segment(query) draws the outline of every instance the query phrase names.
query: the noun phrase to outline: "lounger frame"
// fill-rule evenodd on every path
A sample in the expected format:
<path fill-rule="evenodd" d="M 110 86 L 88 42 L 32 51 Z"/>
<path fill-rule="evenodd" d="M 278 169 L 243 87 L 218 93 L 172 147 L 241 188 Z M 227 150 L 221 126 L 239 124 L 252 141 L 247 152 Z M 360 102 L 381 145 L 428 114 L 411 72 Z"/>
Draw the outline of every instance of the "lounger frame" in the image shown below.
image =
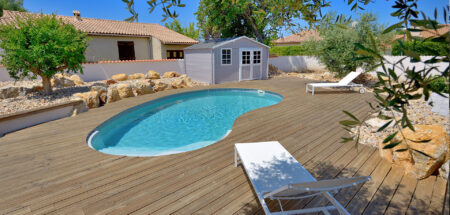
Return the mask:
<path fill-rule="evenodd" d="M 360 87 L 360 93 L 364 93 L 365 92 L 364 87 L 362 84 L 349 83 L 349 84 L 344 85 L 337 83 L 330 83 L 327 85 L 315 85 L 315 83 L 307 83 L 305 89 L 306 87 L 306 93 L 311 92 L 312 96 L 313 94 L 314 96 L 315 88 L 347 88 Z"/>
<path fill-rule="evenodd" d="M 293 185 L 286 185 L 269 193 L 262 194 L 258 191 L 254 181 L 249 176 L 249 179 L 251 182 L 254 190 L 257 195 L 265 214 L 279 215 L 297 214 L 301 214 L 319 212 L 329 215 L 331 210 L 337 210 L 340 214 L 344 215 L 348 215 L 350 214 L 330 193 L 344 187 L 349 187 L 347 186 L 337 187 L 333 187 L 333 190 L 324 188 L 315 189 L 321 191 L 310 195 L 306 195 L 298 197 L 279 197 L 273 196 L 282 191 Z M 313 197 L 321 195 L 327 199 L 333 205 L 329 206 L 326 206 L 310 208 L 300 209 L 294 210 L 284 211 L 280 200 L 287 199 L 300 199 Z M 271 212 L 269 209 L 265 200 L 267 198 L 273 200 L 277 200 L 282 211 L 276 212 Z M 240 158 L 239 151 L 235 145 L 234 164 L 237 168 Z M 362 179 L 360 183 L 371 179 L 368 176 L 367 179 Z M 248 168 L 245 165 L 245 163 L 242 163 L 246 172 Z M 315 178 L 307 171 L 305 172 L 313 178 Z"/>

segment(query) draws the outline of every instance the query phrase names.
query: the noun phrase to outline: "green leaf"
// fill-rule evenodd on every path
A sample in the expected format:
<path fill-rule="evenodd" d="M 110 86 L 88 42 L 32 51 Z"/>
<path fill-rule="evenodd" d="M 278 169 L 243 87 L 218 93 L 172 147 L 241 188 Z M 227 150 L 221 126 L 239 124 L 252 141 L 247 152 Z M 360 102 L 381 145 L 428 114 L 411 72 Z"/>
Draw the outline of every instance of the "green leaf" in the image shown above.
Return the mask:
<path fill-rule="evenodd" d="M 396 146 L 403 141 L 397 141 L 393 143 L 391 143 L 389 144 L 384 146 L 383 149 L 388 149 L 392 148 Z"/>
<path fill-rule="evenodd" d="M 382 131 L 391 124 L 393 120 L 391 120 L 389 121 L 379 128 L 377 131 L 378 132 Z"/>
<path fill-rule="evenodd" d="M 382 33 L 382 34 L 386 34 L 390 32 L 395 29 L 400 28 L 403 26 L 403 22 L 399 22 L 399 23 L 394 24 L 385 29 Z"/>
<path fill-rule="evenodd" d="M 341 143 L 347 143 L 345 142 L 353 141 L 353 138 L 346 138 L 342 137 Z"/>
<path fill-rule="evenodd" d="M 412 58 L 415 62 L 419 62 L 421 61 L 420 59 L 420 55 L 416 52 L 408 50 L 406 50 L 405 53 L 407 56 L 412 57 Z"/>
<path fill-rule="evenodd" d="M 360 124 L 358 121 L 344 120 L 339 122 L 341 125 L 348 126 L 352 126 Z"/>
<path fill-rule="evenodd" d="M 394 151 L 396 152 L 403 152 L 409 150 L 407 149 L 403 148 L 405 149 L 398 149 Z"/>
<path fill-rule="evenodd" d="M 393 133 L 388 136 L 383 140 L 383 144 L 384 144 L 390 141 L 397 135 L 398 131 L 394 133 Z"/>
<path fill-rule="evenodd" d="M 426 143 L 431 141 L 433 139 L 428 139 L 420 141 L 417 141 L 410 139 L 407 140 L 417 143 Z"/>
<path fill-rule="evenodd" d="M 357 118 L 352 114 L 347 111 L 344 110 L 343 112 L 350 117 L 356 121 L 360 122 L 358 118 Z"/>

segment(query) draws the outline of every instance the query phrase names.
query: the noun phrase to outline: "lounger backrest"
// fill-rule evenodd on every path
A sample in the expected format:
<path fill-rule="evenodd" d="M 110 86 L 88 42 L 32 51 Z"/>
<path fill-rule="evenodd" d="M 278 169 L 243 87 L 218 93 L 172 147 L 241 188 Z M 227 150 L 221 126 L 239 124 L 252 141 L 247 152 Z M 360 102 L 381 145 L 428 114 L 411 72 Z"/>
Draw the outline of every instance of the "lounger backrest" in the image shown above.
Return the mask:
<path fill-rule="evenodd" d="M 355 72 L 351 72 L 340 81 L 337 83 L 344 85 L 346 85 L 353 81 L 356 77 L 360 75 L 362 73 L 359 71 Z"/>

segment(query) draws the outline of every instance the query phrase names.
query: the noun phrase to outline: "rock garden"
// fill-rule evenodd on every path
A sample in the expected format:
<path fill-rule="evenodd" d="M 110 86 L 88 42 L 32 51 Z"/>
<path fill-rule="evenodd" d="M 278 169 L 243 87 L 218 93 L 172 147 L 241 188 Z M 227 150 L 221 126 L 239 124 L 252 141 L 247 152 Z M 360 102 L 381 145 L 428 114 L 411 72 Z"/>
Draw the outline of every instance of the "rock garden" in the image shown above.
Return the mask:
<path fill-rule="evenodd" d="M 359 133 L 359 144 L 367 145 L 378 149 L 381 157 L 395 165 L 402 166 L 407 174 L 418 179 L 423 179 L 431 175 L 437 175 L 448 180 L 450 163 L 449 158 L 450 149 L 449 142 L 450 125 L 448 116 L 439 114 L 432 111 L 432 106 L 427 102 L 422 99 L 417 100 L 411 100 L 407 110 L 410 121 L 415 126 L 416 132 L 411 131 L 409 128 L 402 129 L 391 142 L 402 141 L 402 143 L 391 149 L 383 149 L 383 140 L 389 135 L 399 130 L 391 125 L 382 131 L 378 132 L 376 131 L 388 121 L 379 119 L 376 114 L 372 115 L 360 126 L 352 129 L 351 136 L 356 137 Z M 282 71 L 273 65 L 269 65 L 269 74 L 271 78 L 286 77 L 291 77 L 307 79 L 322 82 L 337 82 L 341 80 L 328 71 L 309 71 L 293 72 L 287 73 Z M 372 91 L 371 88 L 376 82 L 375 78 L 367 74 L 362 74 L 353 82 L 365 84 L 367 91 Z M 396 119 L 401 119 L 401 114 L 394 112 Z M 409 150 L 403 151 L 397 149 L 402 149 L 407 148 L 405 144 L 408 144 Z M 384 113 L 382 114 L 391 116 L 392 113 Z"/>
<path fill-rule="evenodd" d="M 56 74 L 51 80 L 51 84 L 53 89 L 53 93 L 48 95 L 44 93 L 41 80 L 7 81 L 0 82 L 0 116 L 34 109 L 77 100 L 83 100 L 85 106 L 78 109 L 81 113 L 91 108 L 97 108 L 109 103 L 130 97 L 148 94 L 165 90 L 183 88 L 206 85 L 206 84 L 193 81 L 185 75 L 181 75 L 175 72 L 166 72 L 161 76 L 157 71 L 150 70 L 147 74 L 137 73 L 131 75 L 123 74 L 113 75 L 111 79 L 102 81 L 86 82 L 81 79 L 78 75 Z"/>

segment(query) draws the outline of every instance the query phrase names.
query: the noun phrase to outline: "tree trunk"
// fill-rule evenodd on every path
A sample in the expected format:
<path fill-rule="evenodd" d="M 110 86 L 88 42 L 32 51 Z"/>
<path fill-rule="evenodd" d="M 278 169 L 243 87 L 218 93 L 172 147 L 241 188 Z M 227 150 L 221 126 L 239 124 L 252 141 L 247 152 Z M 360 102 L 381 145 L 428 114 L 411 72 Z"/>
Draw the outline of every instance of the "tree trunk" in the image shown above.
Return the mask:
<path fill-rule="evenodd" d="M 42 80 L 43 87 L 44 89 L 44 93 L 48 95 L 52 93 L 52 89 L 51 85 L 50 78 L 49 78 L 45 76 L 41 76 Z"/>
<path fill-rule="evenodd" d="M 265 37 L 265 35 L 260 34 L 260 31 L 259 33 L 258 28 L 254 21 L 250 15 L 249 9 L 247 9 L 247 10 L 244 14 L 245 17 L 250 24 L 254 33 L 257 38 L 256 38 L 260 43 L 264 43 Z"/>

